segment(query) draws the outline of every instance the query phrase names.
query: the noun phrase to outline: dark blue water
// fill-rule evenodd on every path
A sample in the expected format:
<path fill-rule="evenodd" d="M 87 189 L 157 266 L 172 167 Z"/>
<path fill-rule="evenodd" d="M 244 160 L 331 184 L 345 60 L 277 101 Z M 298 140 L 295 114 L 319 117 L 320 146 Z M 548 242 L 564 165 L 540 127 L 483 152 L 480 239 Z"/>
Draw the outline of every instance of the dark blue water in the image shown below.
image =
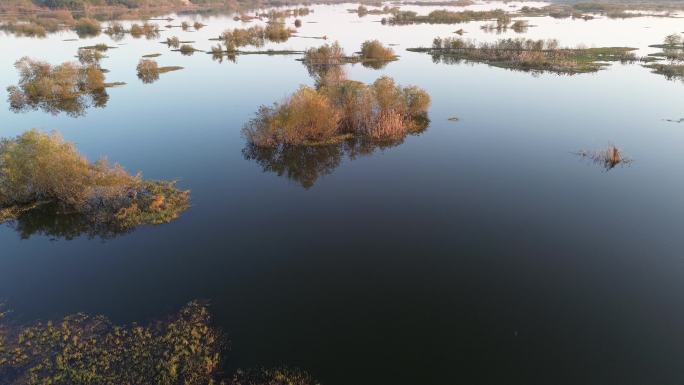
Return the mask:
<path fill-rule="evenodd" d="M 57 129 L 92 160 L 103 156 L 151 179 L 178 179 L 179 187 L 191 189 L 192 207 L 172 224 L 145 227 L 110 239 L 82 236 L 70 240 L 37 231 L 19 234 L 16 224 L 0 227 L 0 296 L 22 320 L 47 319 L 81 311 L 106 315 L 116 322 L 141 322 L 165 316 L 194 298 L 209 299 L 218 324 L 232 337 L 231 367 L 290 365 L 308 370 L 324 384 L 682 384 L 684 355 L 684 179 L 684 125 L 663 120 L 683 118 L 684 84 L 667 80 L 639 66 L 615 64 L 600 73 L 574 76 L 533 75 L 480 65 L 434 65 L 428 55 L 403 51 L 405 47 L 430 44 L 432 37 L 451 33 L 455 26 L 388 27 L 345 13 L 350 6 L 317 7 L 301 35 L 316 35 L 325 29 L 351 52 L 376 31 L 386 43 L 396 38 L 401 59 L 380 70 L 348 65 L 348 78 L 369 82 L 384 74 L 425 89 L 432 95 L 429 129 L 394 146 L 351 158 L 344 151 L 321 154 L 309 166 L 323 173 L 306 181 L 267 171 L 243 154 L 246 144 L 239 131 L 260 105 L 278 101 L 302 84 L 314 84 L 303 65 L 290 56 L 241 56 L 236 63 L 212 61 L 210 55 L 183 56 L 156 42 L 174 34 L 196 40 L 197 48 L 209 48 L 208 38 L 236 23 L 229 18 L 208 18 L 206 30 L 194 33 L 166 32 L 156 41 L 126 39 L 102 61 L 109 81 L 127 81 L 127 86 L 110 89 L 106 108 L 91 108 L 79 119 L 37 111 L 17 114 L 0 107 L 2 137 L 12 137 L 30 128 Z M 40 40 L 0 36 L 0 86 L 17 83 L 14 61 L 26 54 L 56 63 L 72 59 L 77 46 L 109 40 L 106 36 L 78 42 L 63 42 L 71 33 Z M 597 44 L 610 45 L 610 32 L 627 30 L 657 38 L 671 32 L 669 23 L 656 32 L 641 27 L 672 22 L 668 19 L 640 19 L 597 24 Z M 183 65 L 185 70 L 161 75 L 158 82 L 145 86 L 134 75 L 140 55 L 161 51 L 160 65 Z M 634 161 L 609 171 L 573 153 L 583 149 L 600 150 L 613 143 Z M 560 35 L 574 45 L 567 21 L 548 21 L 534 34 Z M 299 48 L 321 44 L 320 40 L 294 39 L 277 47 Z M 463 25 L 476 37 L 495 39 L 472 24 Z M 584 32 L 593 24 L 569 24 Z M 630 37 L 619 34 L 614 45 Z"/>

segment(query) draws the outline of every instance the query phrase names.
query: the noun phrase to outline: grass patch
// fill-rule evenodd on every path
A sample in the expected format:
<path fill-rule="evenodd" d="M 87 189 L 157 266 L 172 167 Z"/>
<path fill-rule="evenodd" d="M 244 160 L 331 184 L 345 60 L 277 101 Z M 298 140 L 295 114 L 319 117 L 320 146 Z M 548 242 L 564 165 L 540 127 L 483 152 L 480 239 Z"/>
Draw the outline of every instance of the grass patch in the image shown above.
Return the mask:
<path fill-rule="evenodd" d="M 645 64 L 644 67 L 651 69 L 652 73 L 665 76 L 669 80 L 679 80 L 684 81 L 684 64 L 670 64 L 654 63 L 649 64 Z"/>
<path fill-rule="evenodd" d="M 489 11 L 459 11 L 437 10 L 433 11 L 426 15 L 419 15 L 413 11 L 399 11 L 394 13 L 391 17 L 382 19 L 383 24 L 397 25 L 416 24 L 424 23 L 433 24 L 455 24 L 473 21 L 495 20 L 508 14 L 505 11 L 498 9 Z"/>
<path fill-rule="evenodd" d="M 637 60 L 633 52 L 634 48 L 624 47 L 580 48 L 559 48 L 557 40 L 501 39 L 492 43 L 477 43 L 459 38 L 435 38 L 431 48 L 412 48 L 406 49 L 413 52 L 423 52 L 431 54 L 436 62 L 441 62 L 449 64 L 457 64 L 463 62 L 479 62 L 503 68 L 537 72 L 548 72 L 570 74 L 593 72 L 597 71 L 606 66 L 607 62 L 614 61 L 629 62 Z"/>
<path fill-rule="evenodd" d="M 155 58 L 163 55 L 160 53 L 154 53 L 152 54 L 148 54 L 141 56 L 144 58 Z"/>

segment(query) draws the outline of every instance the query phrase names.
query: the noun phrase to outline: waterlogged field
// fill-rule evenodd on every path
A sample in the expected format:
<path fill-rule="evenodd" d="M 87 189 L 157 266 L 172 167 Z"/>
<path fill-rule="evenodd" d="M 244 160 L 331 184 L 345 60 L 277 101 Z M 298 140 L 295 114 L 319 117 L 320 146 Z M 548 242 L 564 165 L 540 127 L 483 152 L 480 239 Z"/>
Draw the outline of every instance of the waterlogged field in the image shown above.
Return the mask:
<path fill-rule="evenodd" d="M 224 30 L 266 25 L 264 20 L 236 21 L 232 15 L 169 15 L 174 21 L 154 20 L 161 30 L 149 38 L 99 36 L 79 39 L 75 32 L 60 32 L 39 38 L 0 34 L 0 90 L 20 83 L 14 63 L 25 56 L 55 65 L 75 60 L 79 46 L 109 45 L 100 62 L 107 83 L 126 83 L 107 88 L 80 106 L 12 108 L 7 92 L 0 103 L 1 137 L 14 138 L 34 128 L 45 131 L 57 130 L 91 163 L 102 157 L 147 181 L 175 181 L 178 191 L 189 190 L 189 204 L 162 222 L 153 217 L 122 228 L 77 213 L 57 214 L 49 204 L 0 226 L 0 296 L 17 322 L 56 319 L 79 312 L 103 315 L 116 324 L 148 323 L 175 313 L 192 300 L 206 301 L 215 326 L 231 338 L 223 369 L 287 366 L 304 370 L 322 384 L 675 384 L 684 381 L 680 363 L 684 361 L 684 240 L 684 180 L 680 177 L 684 164 L 684 82 L 653 73 L 638 59 L 663 50 L 648 45 L 661 44 L 667 35 L 684 31 L 681 18 L 652 16 L 617 19 L 596 16 L 593 20 L 524 17 L 530 26 L 523 31 L 483 29 L 491 20 L 452 24 L 381 24 L 390 15 L 350 13 L 359 4 L 315 5 L 308 15 L 284 19 L 289 28 L 300 18 L 302 24 L 287 41 L 239 47 L 240 51 L 293 51 L 286 55 L 244 54 L 211 56 L 210 51 Z M 314 87 L 324 77 L 301 62 L 303 50 L 337 42 L 348 56 L 360 51 L 362 43 L 375 38 L 395 51 L 399 59 L 376 65 L 360 62 L 342 65 L 348 79 L 370 84 L 385 75 L 404 87 L 417 86 L 430 96 L 426 119 L 389 140 L 373 141 L 360 134 L 329 145 L 274 148 L 254 147 L 242 131 L 261 106 L 281 102 L 303 85 Z M 559 48 L 632 47 L 633 60 L 610 61 L 598 71 L 573 75 L 502 68 L 486 61 L 448 60 L 406 48 L 430 48 L 436 36 L 493 43 L 502 38 L 557 39 Z M 545 3 L 489 2 L 463 7 L 400 5 L 421 15 L 437 9 L 517 11 L 524 6 L 541 7 Z M 125 191 L 129 200 L 144 214 L 168 203 L 169 196 L 137 187 Z M 145 55 L 159 66 L 140 77 L 136 68 Z M 179 51 L 162 42 L 178 36 Z M 121 21 L 125 29 L 140 21 Z"/>

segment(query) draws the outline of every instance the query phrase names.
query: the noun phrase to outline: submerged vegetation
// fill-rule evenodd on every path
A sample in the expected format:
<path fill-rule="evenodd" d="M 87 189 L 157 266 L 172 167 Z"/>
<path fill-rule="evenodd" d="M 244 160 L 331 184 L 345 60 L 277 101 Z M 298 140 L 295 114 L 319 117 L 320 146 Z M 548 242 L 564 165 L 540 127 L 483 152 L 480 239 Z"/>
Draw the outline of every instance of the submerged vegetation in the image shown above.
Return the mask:
<path fill-rule="evenodd" d="M 16 62 L 15 66 L 19 72 L 20 77 L 18 85 L 7 87 L 9 105 L 13 111 L 18 112 L 39 108 L 54 114 L 65 112 L 74 116 L 82 115 L 87 107 L 91 105 L 98 107 L 104 106 L 109 98 L 105 90 L 110 84 L 105 83 L 105 76 L 98 63 L 101 56 L 93 51 L 87 51 L 79 54 L 79 59 L 88 63 L 81 65 L 69 62 L 54 66 L 48 63 L 25 57 Z"/>
<path fill-rule="evenodd" d="M 577 156 L 591 160 L 594 163 L 602 166 L 606 170 L 612 169 L 619 165 L 627 165 L 631 163 L 631 159 L 625 157 L 619 149 L 613 145 L 609 145 L 605 150 L 597 151 L 587 151 L 585 150 L 577 152 Z"/>
<path fill-rule="evenodd" d="M 408 134 L 425 128 L 430 97 L 426 92 L 416 87 L 402 87 L 396 84 L 392 78 L 382 77 L 370 85 L 339 78 L 322 82 L 318 89 L 304 86 L 283 101 L 272 106 L 262 106 L 251 121 L 244 126 L 243 133 L 249 143 L 261 147 L 297 146 L 301 145 L 310 146 L 330 144 L 357 136 L 378 140 L 394 140 L 402 138 Z"/>
<path fill-rule="evenodd" d="M 222 372 L 228 347 L 228 339 L 222 331 L 215 327 L 207 304 L 195 300 L 186 305 L 175 315 L 147 325 L 115 325 L 103 316 L 94 316 L 82 313 L 67 316 L 58 321 L 38 322 L 24 326 L 11 323 L 8 311 L 0 306 L 0 376 L 6 384 L 64 384 L 79 385 L 110 384 L 205 385 L 212 384 L 237 385 L 317 385 L 310 375 L 300 370 L 283 368 L 238 370 L 231 374 Z"/>
<path fill-rule="evenodd" d="M 556 40 L 502 39 L 492 43 L 477 43 L 459 38 L 435 38 L 431 48 L 408 48 L 414 52 L 425 52 L 431 54 L 435 62 L 443 62 L 449 64 L 459 63 L 463 61 L 480 62 L 499 67 L 527 71 L 572 74 L 598 71 L 605 66 L 608 61 L 632 62 L 637 59 L 633 53 L 634 48 L 624 47 L 584 48 L 561 48 Z"/>
<path fill-rule="evenodd" d="M 177 189 L 174 182 L 142 180 L 141 175 L 129 175 L 120 165 L 110 165 L 104 160 L 91 163 L 78 153 L 73 145 L 64 141 L 57 133 L 48 134 L 33 129 L 15 138 L 1 140 L 0 145 L 0 216 L 4 220 L 15 219 L 43 204 L 53 204 L 66 214 L 78 214 L 94 226 L 101 226 L 121 231 L 125 231 L 144 224 L 162 224 L 172 221 L 188 208 L 189 192 Z"/>

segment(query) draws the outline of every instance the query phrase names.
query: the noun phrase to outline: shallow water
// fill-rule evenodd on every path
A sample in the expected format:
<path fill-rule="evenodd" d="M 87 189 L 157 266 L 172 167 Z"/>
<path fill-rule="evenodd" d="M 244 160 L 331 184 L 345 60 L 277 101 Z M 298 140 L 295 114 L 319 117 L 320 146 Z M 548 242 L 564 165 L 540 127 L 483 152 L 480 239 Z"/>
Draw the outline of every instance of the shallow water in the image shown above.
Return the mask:
<path fill-rule="evenodd" d="M 12 62 L 26 55 L 56 63 L 74 59 L 77 47 L 102 42 L 117 46 L 102 63 L 109 81 L 126 81 L 128 85 L 110 89 L 106 108 L 90 108 L 79 118 L 36 111 L 14 114 L 3 99 L 0 114 L 2 137 L 15 136 L 30 128 L 57 129 L 92 160 L 103 156 L 151 179 L 178 179 L 180 187 L 191 189 L 192 208 L 171 224 L 145 227 L 110 239 L 79 237 L 69 240 L 40 233 L 40 223 L 20 234 L 11 224 L 0 227 L 0 295 L 21 319 L 51 318 L 80 311 L 103 314 L 118 322 L 144 321 L 168 315 L 193 298 L 210 299 L 218 324 L 232 336 L 231 367 L 290 365 L 308 370 L 323 384 L 680 384 L 684 379 L 680 363 L 684 361 L 684 239 L 683 124 L 664 121 L 683 117 L 684 84 L 654 74 L 637 64 L 614 64 L 599 73 L 570 76 L 516 72 L 479 64 L 435 65 L 429 55 L 404 51 L 408 47 L 424 46 L 463 27 L 468 38 L 491 41 L 500 37 L 558 38 L 562 45 L 633 46 L 643 55 L 666 35 L 683 29 L 681 19 L 647 17 L 622 20 L 561 20 L 531 17 L 527 34 L 481 32 L 481 24 L 384 26 L 376 14 L 360 18 L 345 11 L 357 5 L 315 6 L 298 33 L 303 36 L 326 36 L 353 53 L 368 37 L 395 44 L 401 58 L 380 70 L 347 65 L 348 78 L 370 82 L 383 75 L 424 88 L 433 96 L 428 130 L 397 145 L 351 159 L 343 154 L 306 189 L 299 180 L 264 171 L 257 162 L 245 158 L 240 130 L 260 105 L 279 100 L 303 84 L 314 83 L 296 56 L 238 56 L 237 63 L 213 61 L 206 53 L 184 56 L 159 43 L 169 35 L 196 41 L 194 47 L 208 50 L 221 30 L 241 25 L 229 16 L 203 17 L 206 27 L 195 33 L 172 28 L 153 40 L 127 38 L 115 42 L 106 36 L 67 42 L 72 32 L 36 39 L 0 35 L 0 86 L 4 89 L 18 80 Z M 613 143 L 634 161 L 609 171 L 573 154 L 581 149 L 600 150 Z M 161 75 L 154 84 L 142 84 L 134 70 L 141 55 L 157 52 L 159 65 L 180 65 L 186 69 Z M 299 49 L 322 44 L 323 40 L 296 38 L 264 48 Z M 522 6 L 518 3 L 489 3 L 476 8 Z M 440 7 L 412 7 L 421 14 Z"/>

